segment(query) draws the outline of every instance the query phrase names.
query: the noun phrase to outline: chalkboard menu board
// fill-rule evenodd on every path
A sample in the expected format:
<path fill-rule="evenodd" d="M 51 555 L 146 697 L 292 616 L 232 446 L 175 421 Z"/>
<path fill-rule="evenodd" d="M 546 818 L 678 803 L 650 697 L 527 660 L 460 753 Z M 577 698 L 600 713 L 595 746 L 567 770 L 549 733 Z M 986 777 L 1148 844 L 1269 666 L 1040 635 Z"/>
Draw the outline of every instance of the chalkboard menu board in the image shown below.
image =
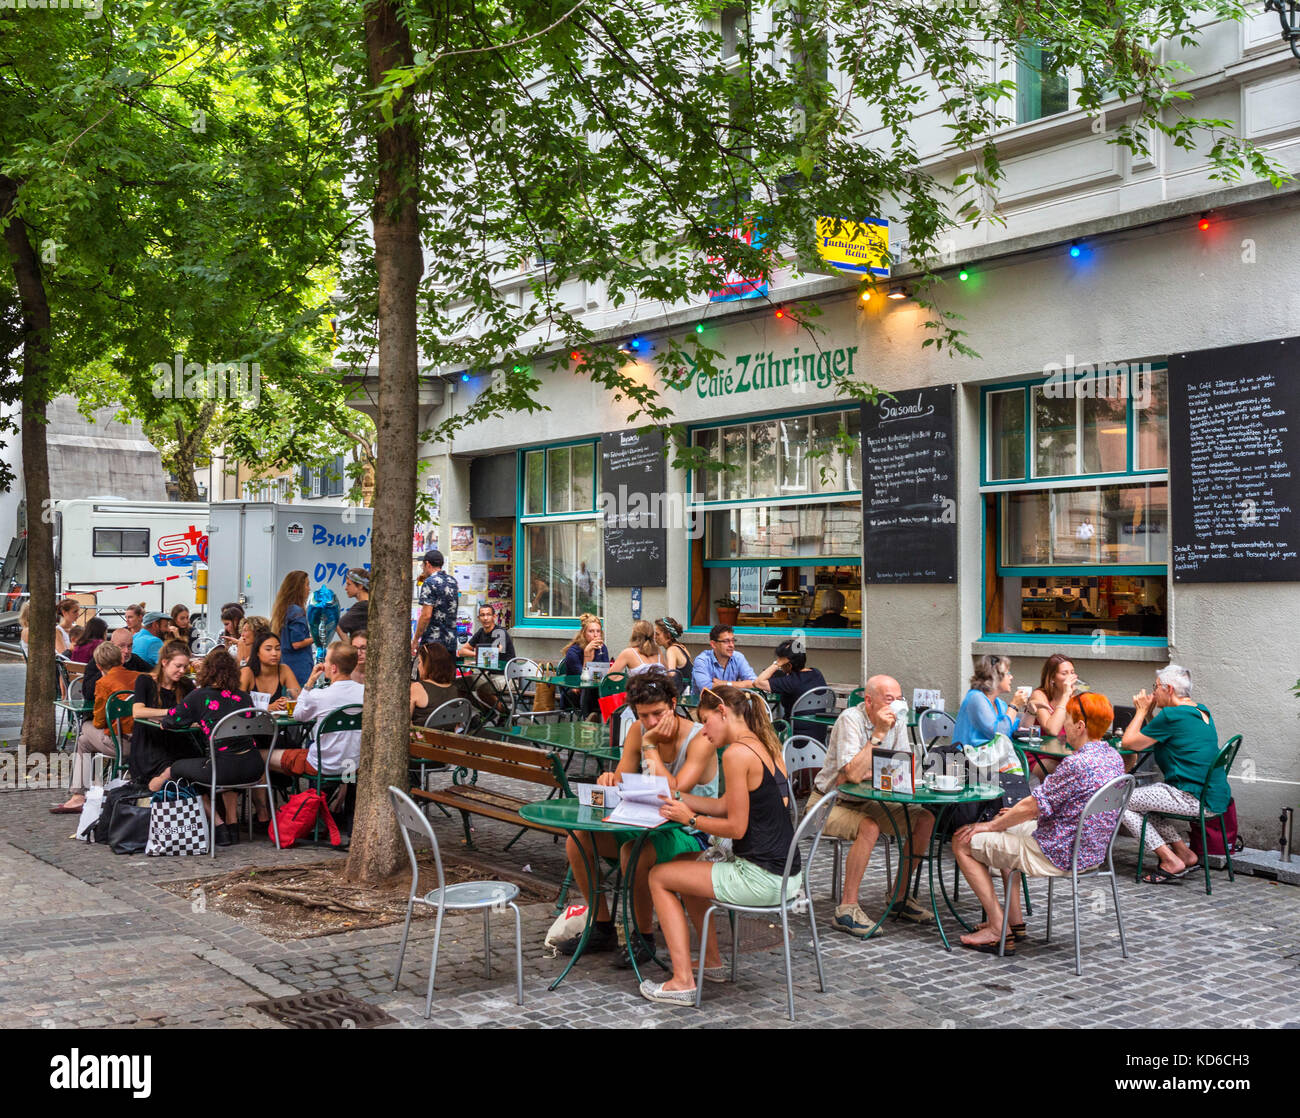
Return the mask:
<path fill-rule="evenodd" d="M 957 562 L 956 483 L 953 410 L 955 385 L 898 391 L 893 398 L 862 406 L 861 435 L 863 493 L 864 579 L 867 583 L 955 583 Z"/>
<path fill-rule="evenodd" d="M 666 483 L 666 464 L 663 432 L 657 430 L 645 433 L 630 430 L 603 434 L 601 444 L 601 508 L 605 511 L 604 532 L 605 585 L 609 587 L 647 586 L 665 587 L 667 571 L 666 554 L 667 526 L 663 518 Z"/>
<path fill-rule="evenodd" d="M 1174 582 L 1300 581 L 1300 484 L 1295 473 L 1300 464 L 1300 338 L 1171 355 L 1168 362 L 1171 526 Z"/>

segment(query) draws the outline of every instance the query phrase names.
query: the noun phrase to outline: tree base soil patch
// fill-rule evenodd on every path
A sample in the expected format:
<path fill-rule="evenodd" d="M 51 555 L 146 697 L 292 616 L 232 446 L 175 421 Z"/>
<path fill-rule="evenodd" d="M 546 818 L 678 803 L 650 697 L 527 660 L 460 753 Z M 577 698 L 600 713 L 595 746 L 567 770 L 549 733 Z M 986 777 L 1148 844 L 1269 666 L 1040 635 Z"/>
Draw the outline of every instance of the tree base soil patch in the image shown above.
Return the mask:
<path fill-rule="evenodd" d="M 274 940 L 289 941 L 403 922 L 412 879 L 408 869 L 377 885 L 360 885 L 344 881 L 342 863 L 335 861 L 291 866 L 247 867 L 224 874 L 159 883 L 169 893 L 190 899 L 196 911 L 217 911 Z M 523 881 L 479 865 L 443 858 L 446 884 L 478 880 L 508 881 L 520 887 L 519 905 L 554 900 L 554 895 L 544 882 Z M 431 855 L 419 855 L 421 892 L 436 888 L 436 872 Z M 433 918 L 434 909 L 417 905 L 413 919 Z"/>

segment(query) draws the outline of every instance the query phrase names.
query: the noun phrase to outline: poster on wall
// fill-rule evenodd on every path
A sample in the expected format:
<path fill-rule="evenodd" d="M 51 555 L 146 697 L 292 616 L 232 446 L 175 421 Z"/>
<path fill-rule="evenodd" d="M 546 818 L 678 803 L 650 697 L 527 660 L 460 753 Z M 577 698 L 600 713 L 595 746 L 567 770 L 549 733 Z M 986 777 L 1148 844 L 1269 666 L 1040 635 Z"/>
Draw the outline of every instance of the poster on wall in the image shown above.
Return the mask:
<path fill-rule="evenodd" d="M 466 594 L 485 594 L 488 587 L 488 567 L 484 564 L 471 563 L 454 565 L 452 569 L 452 573 L 460 589 L 463 602 Z"/>
<path fill-rule="evenodd" d="M 513 537 L 509 535 L 499 535 L 494 537 L 494 559 L 509 562 L 513 556 Z"/>
<path fill-rule="evenodd" d="M 494 539 L 492 535 L 480 532 L 476 538 L 476 561 L 482 563 L 491 562 L 494 557 Z"/>
<path fill-rule="evenodd" d="M 453 525 L 451 529 L 450 542 L 450 548 L 453 558 L 474 561 L 475 533 L 472 525 Z"/>

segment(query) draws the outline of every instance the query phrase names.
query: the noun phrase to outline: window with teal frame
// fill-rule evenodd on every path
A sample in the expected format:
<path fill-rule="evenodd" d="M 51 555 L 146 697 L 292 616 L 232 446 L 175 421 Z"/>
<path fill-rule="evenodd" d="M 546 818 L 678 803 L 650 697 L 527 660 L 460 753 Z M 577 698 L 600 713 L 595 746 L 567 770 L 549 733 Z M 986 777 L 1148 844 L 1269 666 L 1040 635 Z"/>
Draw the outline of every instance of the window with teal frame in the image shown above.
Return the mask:
<path fill-rule="evenodd" d="M 574 621 L 584 613 L 603 614 L 603 519 L 597 505 L 599 452 L 594 440 L 520 451 L 520 463 L 517 596 L 521 621 L 543 626 Z"/>
<path fill-rule="evenodd" d="M 985 541 L 984 619 L 986 637 L 1051 641 L 1109 640 L 1116 643 L 1161 644 L 1166 640 L 1168 531 L 1168 388 L 1164 365 L 1126 364 L 1065 369 L 1051 377 L 985 387 L 981 394 L 981 490 L 983 494 Z"/>
<path fill-rule="evenodd" d="M 714 603 L 727 595 L 740 602 L 739 628 L 797 627 L 802 624 L 838 627 L 848 636 L 860 631 L 860 568 L 862 543 L 860 409 L 830 408 L 811 412 L 728 422 L 692 428 L 692 444 L 725 469 L 696 469 L 689 478 L 689 506 L 699 530 L 691 535 L 690 625 L 701 628 L 712 623 Z"/>

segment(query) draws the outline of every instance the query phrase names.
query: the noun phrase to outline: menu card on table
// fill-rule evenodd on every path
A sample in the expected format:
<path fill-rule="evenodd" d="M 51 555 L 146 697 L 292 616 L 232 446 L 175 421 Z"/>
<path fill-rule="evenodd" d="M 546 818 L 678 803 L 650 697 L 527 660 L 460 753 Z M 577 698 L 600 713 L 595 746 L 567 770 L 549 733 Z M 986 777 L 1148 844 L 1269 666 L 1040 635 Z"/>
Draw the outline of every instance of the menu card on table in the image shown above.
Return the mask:
<path fill-rule="evenodd" d="M 620 800 L 617 807 L 606 818 L 606 822 L 634 827 L 653 828 L 667 821 L 660 814 L 661 798 L 671 795 L 667 780 L 664 776 L 650 776 L 634 773 L 624 773 L 618 789 Z"/>
<path fill-rule="evenodd" d="M 911 796 L 915 790 L 915 758 L 911 752 L 876 748 L 872 750 L 872 785 L 875 790 Z"/>

